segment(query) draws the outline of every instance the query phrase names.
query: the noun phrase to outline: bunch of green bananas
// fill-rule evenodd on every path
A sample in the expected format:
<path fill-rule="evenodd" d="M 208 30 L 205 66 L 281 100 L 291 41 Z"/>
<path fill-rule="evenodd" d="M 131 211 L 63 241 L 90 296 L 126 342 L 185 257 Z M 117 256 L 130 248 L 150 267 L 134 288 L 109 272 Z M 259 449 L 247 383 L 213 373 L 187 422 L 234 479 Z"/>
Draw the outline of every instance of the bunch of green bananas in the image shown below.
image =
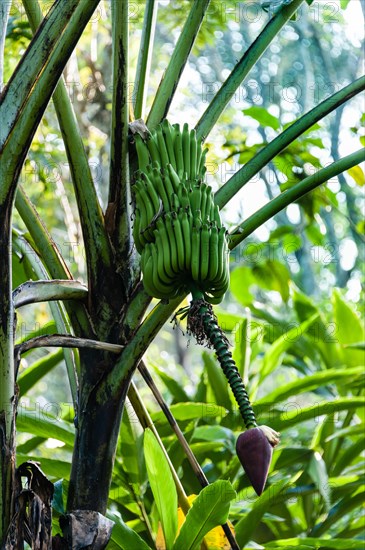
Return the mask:
<path fill-rule="evenodd" d="M 139 169 L 136 173 L 133 188 L 135 199 L 135 216 L 133 230 L 134 241 L 141 256 L 141 264 L 145 289 L 151 296 L 168 300 L 188 292 L 193 288 L 201 290 L 209 303 L 220 303 L 229 285 L 228 249 L 227 233 L 221 222 L 218 208 L 214 201 L 211 187 L 202 182 L 206 170 L 204 162 L 206 153 L 196 138 L 195 130 L 189 130 L 188 125 L 184 124 L 182 133 L 178 124 L 172 126 L 165 119 L 145 141 L 136 133 L 135 138 Z"/>

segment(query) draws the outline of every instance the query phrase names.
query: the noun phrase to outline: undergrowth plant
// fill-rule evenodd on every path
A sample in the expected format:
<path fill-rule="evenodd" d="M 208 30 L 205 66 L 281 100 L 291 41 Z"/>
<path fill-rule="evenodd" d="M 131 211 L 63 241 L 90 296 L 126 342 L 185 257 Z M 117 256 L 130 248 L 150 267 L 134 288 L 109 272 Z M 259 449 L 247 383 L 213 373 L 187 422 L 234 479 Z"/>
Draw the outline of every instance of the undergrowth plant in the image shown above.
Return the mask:
<path fill-rule="evenodd" d="M 294 300 L 302 337 L 291 347 L 290 331 L 273 339 L 256 373 L 247 381 L 240 369 L 240 347 L 231 354 L 227 338 L 219 325 L 222 310 L 213 311 L 230 286 L 229 252 L 277 213 L 337 175 L 358 165 L 364 159 L 364 148 L 335 161 L 291 186 L 229 232 L 222 225 L 220 212 L 251 178 L 320 120 L 365 89 L 365 77 L 358 78 L 312 108 L 261 149 L 214 194 L 205 181 L 205 152 L 203 145 L 234 94 L 282 28 L 304 4 L 302 0 L 264 3 L 269 12 L 267 24 L 236 64 L 193 128 L 168 123 L 169 108 L 210 4 L 209 0 L 193 0 L 163 77 L 145 117 L 150 61 L 153 49 L 157 1 L 146 0 L 132 106 L 129 102 L 129 1 L 111 0 L 113 81 L 110 137 L 108 206 L 103 212 L 92 178 L 88 156 L 62 73 L 99 0 L 54 1 L 44 18 L 37 0 L 22 0 L 33 36 L 0 97 L 0 297 L 0 538 L 3 548 L 39 547 L 80 547 L 142 549 L 156 547 L 180 550 L 212 547 L 211 532 L 225 536 L 232 548 L 246 548 L 267 512 L 263 536 L 257 535 L 264 548 L 288 547 L 299 533 L 309 547 L 316 547 L 343 513 L 356 509 L 363 498 L 356 459 L 360 447 L 356 439 L 341 456 L 337 454 L 344 439 L 360 432 L 358 409 L 362 405 L 360 345 L 364 338 L 358 319 L 339 294 L 334 297 L 334 317 L 351 319 L 353 334 L 343 333 L 339 342 L 326 347 L 326 320 L 316 305 L 298 292 Z M 68 161 L 86 254 L 87 287 L 76 280 L 19 180 L 32 140 L 52 97 Z M 224 410 L 232 409 L 231 397 L 211 354 L 202 356 L 216 402 L 215 421 L 205 427 L 193 425 L 205 390 L 192 400 L 184 399 L 168 408 L 142 358 L 158 333 L 173 315 L 187 319 L 187 329 L 199 342 L 213 347 L 239 407 L 247 431 L 239 436 L 235 457 L 236 436 L 243 428 L 241 419 L 224 420 Z M 64 358 L 74 410 L 63 418 L 39 417 L 18 409 L 19 399 Z M 317 416 L 346 413 L 339 435 L 330 423 L 318 426 L 310 448 L 285 444 L 272 454 L 272 447 L 278 443 L 276 430 L 282 432 L 313 418 L 314 410 Z M 288 350 L 299 363 L 304 356 L 321 365 L 298 380 L 293 380 L 257 399 L 257 391 Z M 14 336 L 17 308 L 49 301 L 53 322 L 48 333 L 35 333 L 15 343 Z M 339 396 L 329 406 L 326 400 L 303 407 L 300 415 L 282 414 L 274 408 L 285 398 L 320 387 L 330 394 L 334 383 Z M 69 459 L 47 458 L 37 464 L 35 448 L 50 436 L 64 443 Z M 150 387 L 163 411 L 151 417 L 132 379 L 137 369 Z M 232 504 L 229 520 L 230 503 L 242 489 L 249 490 L 246 476 L 240 475 L 240 460 L 259 497 L 243 510 Z M 18 377 L 22 355 L 37 347 L 62 348 L 30 366 Z M 202 448 L 211 451 L 217 465 L 208 476 L 197 460 Z M 11 2 L 3 2 L 0 34 L 3 45 Z M 143 438 L 124 411 L 128 401 L 145 432 Z M 322 547 L 349 548 L 340 531 Z M 19 448 L 16 461 L 16 428 L 34 436 Z M 177 451 L 166 432 L 166 422 L 175 430 L 181 447 Z M 22 232 L 11 225 L 14 207 L 27 230 Z M 349 518 L 349 536 L 356 537 L 360 527 L 355 517 Z M 333 488 L 338 504 L 332 508 L 330 492 L 331 475 L 340 481 Z M 320 327 L 320 338 L 314 348 L 310 330 L 315 325 Z M 224 470 L 219 462 L 227 451 L 231 453 L 231 465 Z M 191 497 L 196 483 L 203 488 L 194 501 Z M 263 491 L 269 466 L 273 482 Z M 192 297 L 190 306 L 179 307 L 189 293 Z M 216 439 L 224 442 L 220 453 L 212 449 L 217 447 Z M 284 529 L 277 517 L 290 518 Z M 186 521 L 179 525 L 178 506 Z M 288 475 L 278 479 L 274 476 L 286 469 Z M 242 335 L 248 326 L 239 319 Z M 351 396 L 340 385 L 347 382 Z M 350 548 L 360 548 L 355 537 Z M 12 284 L 12 267 L 18 284 Z M 184 436 L 176 421 L 182 421 Z"/>

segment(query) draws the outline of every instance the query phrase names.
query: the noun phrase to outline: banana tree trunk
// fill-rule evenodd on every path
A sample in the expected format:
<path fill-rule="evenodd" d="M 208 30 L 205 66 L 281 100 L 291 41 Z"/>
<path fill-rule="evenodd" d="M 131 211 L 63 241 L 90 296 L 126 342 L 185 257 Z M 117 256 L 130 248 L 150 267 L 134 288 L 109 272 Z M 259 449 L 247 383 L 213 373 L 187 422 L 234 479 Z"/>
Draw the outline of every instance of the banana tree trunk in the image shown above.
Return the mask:
<path fill-rule="evenodd" d="M 106 511 L 118 436 L 122 413 L 131 378 L 130 374 L 125 380 L 121 394 L 116 395 L 111 392 L 107 399 L 101 402 L 96 386 L 85 391 L 81 388 L 80 414 L 76 419 L 76 435 L 74 448 L 67 506 L 68 511 L 79 510 L 94 510 L 104 515 Z M 114 365 L 108 364 L 103 357 L 99 357 L 99 362 L 103 364 L 103 368 L 107 371 Z M 95 365 L 89 357 L 85 366 L 87 370 L 93 369 Z M 115 356 L 108 360 L 115 362 Z"/>
<path fill-rule="evenodd" d="M 0 321 L 0 450 L 0 543 L 2 548 L 5 543 L 6 533 L 9 525 L 12 508 L 12 481 L 14 476 L 15 460 L 15 425 L 16 403 L 13 350 L 14 332 L 14 314 L 11 295 L 11 235 L 10 231 L 11 215 L 11 208 L 3 203 L 0 207 L 0 226 L 1 230 L 0 239 L 0 294 L 1 298 Z"/>

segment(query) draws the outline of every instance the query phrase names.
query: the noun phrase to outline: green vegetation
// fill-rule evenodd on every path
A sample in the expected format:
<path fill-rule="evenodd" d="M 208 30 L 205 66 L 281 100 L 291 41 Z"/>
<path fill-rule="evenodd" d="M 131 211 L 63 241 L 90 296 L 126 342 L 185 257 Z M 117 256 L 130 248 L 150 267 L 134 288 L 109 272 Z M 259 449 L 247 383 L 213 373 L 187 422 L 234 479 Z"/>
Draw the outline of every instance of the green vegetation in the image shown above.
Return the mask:
<path fill-rule="evenodd" d="M 132 550 L 159 549 L 268 548 L 359 549 L 364 547 L 364 327 L 359 317 L 364 269 L 363 172 L 365 113 L 361 113 L 363 38 L 356 24 L 364 15 L 363 7 L 344 0 L 328 3 L 299 0 L 250 2 L 195 0 L 137 0 L 45 2 L 25 0 L 0 3 L 0 88 L 0 172 L 0 547 L 4 548 L 41 547 L 85 547 Z M 243 456 L 251 444 L 266 475 L 256 478 L 256 467 Z M 262 435 L 256 424 L 282 434 L 275 450 Z M 192 345 L 195 339 L 216 351 Z"/>

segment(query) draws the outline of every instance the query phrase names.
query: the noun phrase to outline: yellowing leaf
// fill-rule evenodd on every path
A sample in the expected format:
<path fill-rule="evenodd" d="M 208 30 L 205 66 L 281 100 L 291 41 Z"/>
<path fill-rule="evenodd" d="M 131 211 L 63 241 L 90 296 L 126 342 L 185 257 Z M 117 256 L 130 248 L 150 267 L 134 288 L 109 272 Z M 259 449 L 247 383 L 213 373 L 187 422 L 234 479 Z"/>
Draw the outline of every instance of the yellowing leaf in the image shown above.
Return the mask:
<path fill-rule="evenodd" d="M 225 535 L 224 534 L 223 530 L 220 526 L 213 529 L 205 535 L 204 539 L 206 543 L 208 550 L 230 550 L 230 545 Z M 157 550 L 166 550 L 161 524 L 159 524 L 156 541 L 156 546 Z M 178 534 L 182 526 L 185 521 L 185 516 L 181 508 L 179 506 L 178 511 Z M 190 504 L 197 498 L 197 495 L 193 494 L 187 497 Z M 227 522 L 232 532 L 235 533 L 231 522 Z"/>
<path fill-rule="evenodd" d="M 351 168 L 347 170 L 349 171 L 347 171 L 349 174 L 355 181 L 359 186 L 364 186 L 365 184 L 365 176 L 363 171 L 361 167 L 359 166 L 354 166 Z"/>

